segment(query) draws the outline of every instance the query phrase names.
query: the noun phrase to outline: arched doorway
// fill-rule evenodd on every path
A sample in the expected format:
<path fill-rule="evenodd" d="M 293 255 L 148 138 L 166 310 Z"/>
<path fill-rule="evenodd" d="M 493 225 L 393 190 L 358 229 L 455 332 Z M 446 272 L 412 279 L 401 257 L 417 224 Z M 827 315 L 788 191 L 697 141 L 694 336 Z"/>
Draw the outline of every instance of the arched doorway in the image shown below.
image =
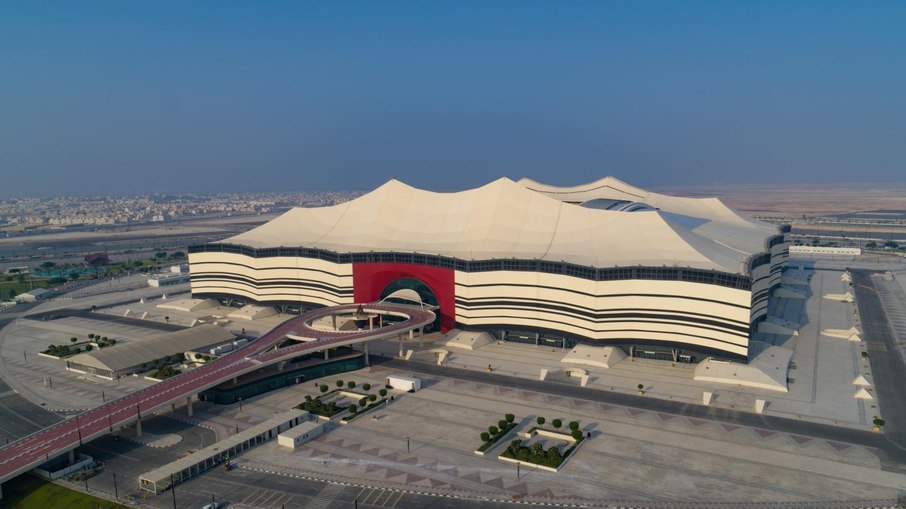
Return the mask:
<path fill-rule="evenodd" d="M 419 303 L 409 299 L 401 299 L 394 297 L 386 298 L 401 290 L 408 290 L 416 292 L 422 303 L 427 306 L 438 307 L 439 302 L 436 296 L 429 286 L 423 282 L 417 279 L 409 277 L 402 277 L 391 282 L 384 287 L 379 296 L 379 300 L 387 299 L 388 302 L 411 305 Z M 441 315 L 438 311 L 435 321 L 431 324 L 424 327 L 424 332 L 433 332 L 439 330 L 441 321 Z"/>

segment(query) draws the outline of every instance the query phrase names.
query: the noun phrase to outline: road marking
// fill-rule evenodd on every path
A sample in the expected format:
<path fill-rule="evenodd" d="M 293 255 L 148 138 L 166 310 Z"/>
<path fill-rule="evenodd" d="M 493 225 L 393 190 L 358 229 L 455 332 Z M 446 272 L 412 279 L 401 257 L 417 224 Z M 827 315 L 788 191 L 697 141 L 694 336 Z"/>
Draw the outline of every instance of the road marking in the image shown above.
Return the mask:
<path fill-rule="evenodd" d="M 392 505 L 386 507 L 392 508 L 391 509 L 396 507 L 405 494 L 404 492 L 400 492 L 399 495 L 393 503 Z M 388 501 L 392 498 L 392 494 L 391 497 L 388 497 Z M 384 507 L 383 504 L 382 507 Z"/>
<path fill-rule="evenodd" d="M 259 495 L 260 489 L 257 489 L 254 491 L 248 496 L 244 499 L 242 501 L 243 504 L 249 504 L 250 502 L 253 498 L 257 499 Z"/>
<path fill-rule="evenodd" d="M 3 398 L 11 396 L 18 394 L 19 393 L 15 390 L 7 390 L 9 391 L 0 392 L 0 398 Z"/>
<path fill-rule="evenodd" d="M 345 488 L 345 486 L 332 484 L 327 484 L 319 493 L 311 498 L 305 508 L 308 509 L 326 509 L 337 497 Z"/>

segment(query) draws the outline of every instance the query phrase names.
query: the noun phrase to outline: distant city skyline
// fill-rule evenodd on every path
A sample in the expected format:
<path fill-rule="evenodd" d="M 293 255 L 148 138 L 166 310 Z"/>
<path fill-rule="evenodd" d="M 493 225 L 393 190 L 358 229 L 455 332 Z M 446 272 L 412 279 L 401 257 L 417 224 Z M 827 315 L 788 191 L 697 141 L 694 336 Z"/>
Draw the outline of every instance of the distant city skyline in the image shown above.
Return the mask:
<path fill-rule="evenodd" d="M 572 185 L 611 175 L 637 186 L 653 188 L 688 185 L 906 183 L 906 64 L 906 2 L 801 2 L 526 2 L 185 3 L 53 2 L 0 4 L 0 176 L 0 196 L 69 196 L 248 192 L 370 190 L 393 177 L 417 187 L 443 191 L 470 188 L 503 176 Z"/>

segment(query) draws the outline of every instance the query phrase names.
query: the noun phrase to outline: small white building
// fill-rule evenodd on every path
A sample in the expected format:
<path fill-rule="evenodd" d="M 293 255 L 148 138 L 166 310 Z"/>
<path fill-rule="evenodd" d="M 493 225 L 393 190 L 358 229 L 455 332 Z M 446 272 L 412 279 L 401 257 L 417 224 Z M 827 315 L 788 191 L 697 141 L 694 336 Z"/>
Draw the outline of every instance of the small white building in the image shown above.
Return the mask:
<path fill-rule="evenodd" d="M 15 296 L 16 302 L 28 302 L 26 303 L 34 302 L 48 298 L 52 295 L 52 292 L 45 289 L 39 288 Z"/>
<path fill-rule="evenodd" d="M 400 376 L 389 376 L 386 380 L 387 385 L 390 385 L 393 389 L 404 390 L 410 392 L 414 392 L 421 389 L 421 383 L 420 379 Z"/>
<path fill-rule="evenodd" d="M 148 280 L 148 284 L 152 287 L 161 287 L 185 283 L 189 282 L 190 278 L 188 273 L 174 273 L 164 273 L 152 275 Z"/>
<path fill-rule="evenodd" d="M 320 422 L 318 421 L 307 421 L 301 423 L 294 427 L 278 435 L 278 445 L 292 449 L 296 448 L 303 444 L 320 436 L 324 433 L 329 421 Z"/>
<path fill-rule="evenodd" d="M 188 263 L 183 263 L 181 264 L 173 265 L 169 268 L 171 273 L 178 273 L 176 274 L 184 273 L 188 273 L 189 269 L 189 267 Z"/>

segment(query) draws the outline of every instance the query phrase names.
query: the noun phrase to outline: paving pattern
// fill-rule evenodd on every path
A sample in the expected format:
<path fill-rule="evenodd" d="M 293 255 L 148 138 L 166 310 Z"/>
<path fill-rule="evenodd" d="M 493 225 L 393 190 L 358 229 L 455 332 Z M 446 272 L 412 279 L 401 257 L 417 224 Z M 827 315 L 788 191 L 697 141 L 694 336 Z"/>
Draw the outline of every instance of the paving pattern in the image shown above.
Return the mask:
<path fill-rule="evenodd" d="M 670 501 L 714 500 L 793 503 L 820 499 L 875 498 L 894 496 L 895 490 L 875 485 L 870 479 L 881 472 L 877 448 L 774 430 L 667 413 L 473 381 L 421 375 L 428 389 L 400 397 L 384 411 L 376 411 L 378 419 L 358 419 L 291 452 L 268 443 L 240 457 L 237 467 L 300 479 L 313 479 L 410 494 L 428 494 L 475 499 L 590 505 L 609 503 L 666 503 Z M 511 437 L 506 437 L 482 459 L 472 452 L 482 427 L 507 410 L 517 414 L 517 420 L 533 422 L 536 414 L 580 420 L 592 436 L 558 475 L 523 468 L 518 479 L 514 467 L 494 459 Z M 391 373 L 409 372 L 379 367 L 372 367 L 367 375 L 378 380 Z M 380 499 L 392 503 L 388 494 Z"/>

